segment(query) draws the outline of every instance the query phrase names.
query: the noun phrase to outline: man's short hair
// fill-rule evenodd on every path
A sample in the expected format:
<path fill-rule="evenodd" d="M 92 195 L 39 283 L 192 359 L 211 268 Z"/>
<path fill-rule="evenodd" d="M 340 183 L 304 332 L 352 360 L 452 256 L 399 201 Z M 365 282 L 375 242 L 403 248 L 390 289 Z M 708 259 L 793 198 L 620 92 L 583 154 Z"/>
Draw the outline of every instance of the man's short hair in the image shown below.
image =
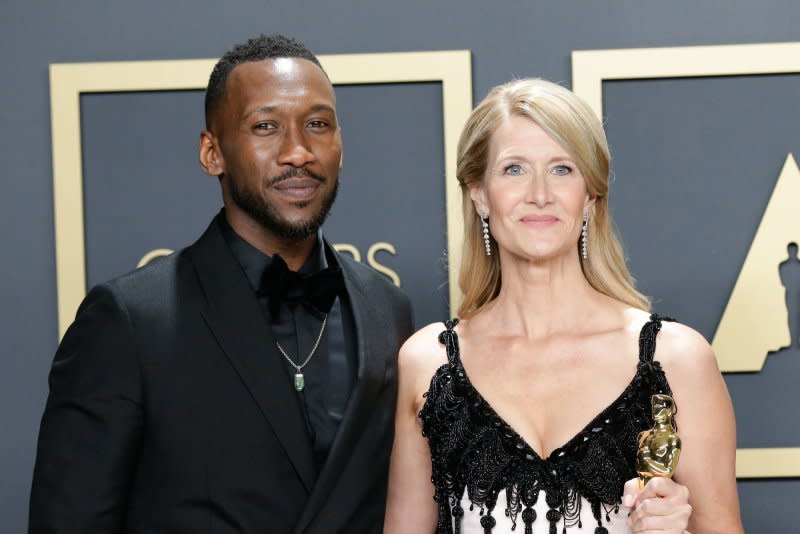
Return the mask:
<path fill-rule="evenodd" d="M 225 92 L 227 80 L 232 70 L 241 63 L 277 58 L 299 58 L 309 60 L 324 70 L 315 55 L 302 43 L 290 37 L 279 34 L 265 35 L 261 34 L 243 43 L 237 44 L 230 50 L 224 54 L 216 64 L 210 76 L 205 96 L 205 110 L 206 128 L 210 126 L 211 118 Z"/>

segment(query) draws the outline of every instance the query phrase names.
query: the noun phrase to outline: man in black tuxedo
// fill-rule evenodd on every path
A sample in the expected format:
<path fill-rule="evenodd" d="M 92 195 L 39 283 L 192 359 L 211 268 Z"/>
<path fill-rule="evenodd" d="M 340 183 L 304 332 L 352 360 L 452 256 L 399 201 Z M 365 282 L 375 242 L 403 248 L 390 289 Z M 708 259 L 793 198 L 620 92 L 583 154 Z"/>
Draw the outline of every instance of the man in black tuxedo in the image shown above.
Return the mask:
<path fill-rule="evenodd" d="M 200 163 L 206 173 L 220 178 L 224 208 L 196 243 L 170 257 L 91 289 L 56 353 L 50 377 L 50 392 L 42 422 L 30 506 L 30 532 L 235 533 L 378 533 L 382 526 L 396 390 L 396 353 L 413 328 L 409 302 L 394 286 L 372 270 L 336 253 L 318 232 L 335 198 L 343 154 L 332 85 L 315 57 L 302 44 L 283 36 L 261 36 L 228 51 L 213 70 L 206 95 L 206 130 L 200 134 Z"/>

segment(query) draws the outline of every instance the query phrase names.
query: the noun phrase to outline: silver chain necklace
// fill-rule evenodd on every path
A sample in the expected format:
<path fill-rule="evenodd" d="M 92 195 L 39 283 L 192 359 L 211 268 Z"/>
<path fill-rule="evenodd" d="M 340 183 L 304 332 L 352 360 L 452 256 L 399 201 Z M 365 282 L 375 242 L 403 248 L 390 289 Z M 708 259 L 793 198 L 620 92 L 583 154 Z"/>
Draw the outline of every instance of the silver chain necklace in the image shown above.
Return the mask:
<path fill-rule="evenodd" d="M 314 355 L 318 347 L 327 324 L 328 314 L 326 314 L 323 321 L 319 334 L 310 352 L 304 361 L 299 365 L 292 360 L 278 342 L 276 339 L 275 343 L 277 348 L 282 355 L 287 361 L 296 371 L 294 378 L 294 387 L 298 392 L 303 390 L 305 385 L 305 378 L 302 370 L 310 361 Z"/>

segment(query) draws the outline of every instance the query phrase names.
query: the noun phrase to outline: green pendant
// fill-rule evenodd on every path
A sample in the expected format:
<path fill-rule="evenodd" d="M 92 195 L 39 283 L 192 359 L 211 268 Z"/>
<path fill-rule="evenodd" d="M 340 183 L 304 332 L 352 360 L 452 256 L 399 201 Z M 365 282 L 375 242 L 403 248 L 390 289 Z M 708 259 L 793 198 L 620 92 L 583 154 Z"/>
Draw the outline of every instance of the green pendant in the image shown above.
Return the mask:
<path fill-rule="evenodd" d="M 304 374 L 301 372 L 299 372 L 294 375 L 294 386 L 297 391 L 301 391 L 304 389 L 305 383 Z"/>

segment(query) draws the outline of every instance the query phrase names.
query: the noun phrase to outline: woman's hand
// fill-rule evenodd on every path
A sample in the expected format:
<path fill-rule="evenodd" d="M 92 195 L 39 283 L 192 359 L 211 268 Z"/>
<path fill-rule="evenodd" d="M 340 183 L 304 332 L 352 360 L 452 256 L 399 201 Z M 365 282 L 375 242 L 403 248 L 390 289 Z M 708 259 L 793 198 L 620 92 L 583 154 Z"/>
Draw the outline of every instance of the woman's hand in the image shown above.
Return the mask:
<path fill-rule="evenodd" d="M 628 523 L 634 534 L 686 534 L 692 510 L 689 500 L 689 492 L 686 486 L 681 485 L 668 478 L 657 477 L 650 480 L 644 487 L 640 489 L 638 479 L 631 479 L 625 484 L 622 502 L 623 506 L 629 507 L 631 511 Z"/>

